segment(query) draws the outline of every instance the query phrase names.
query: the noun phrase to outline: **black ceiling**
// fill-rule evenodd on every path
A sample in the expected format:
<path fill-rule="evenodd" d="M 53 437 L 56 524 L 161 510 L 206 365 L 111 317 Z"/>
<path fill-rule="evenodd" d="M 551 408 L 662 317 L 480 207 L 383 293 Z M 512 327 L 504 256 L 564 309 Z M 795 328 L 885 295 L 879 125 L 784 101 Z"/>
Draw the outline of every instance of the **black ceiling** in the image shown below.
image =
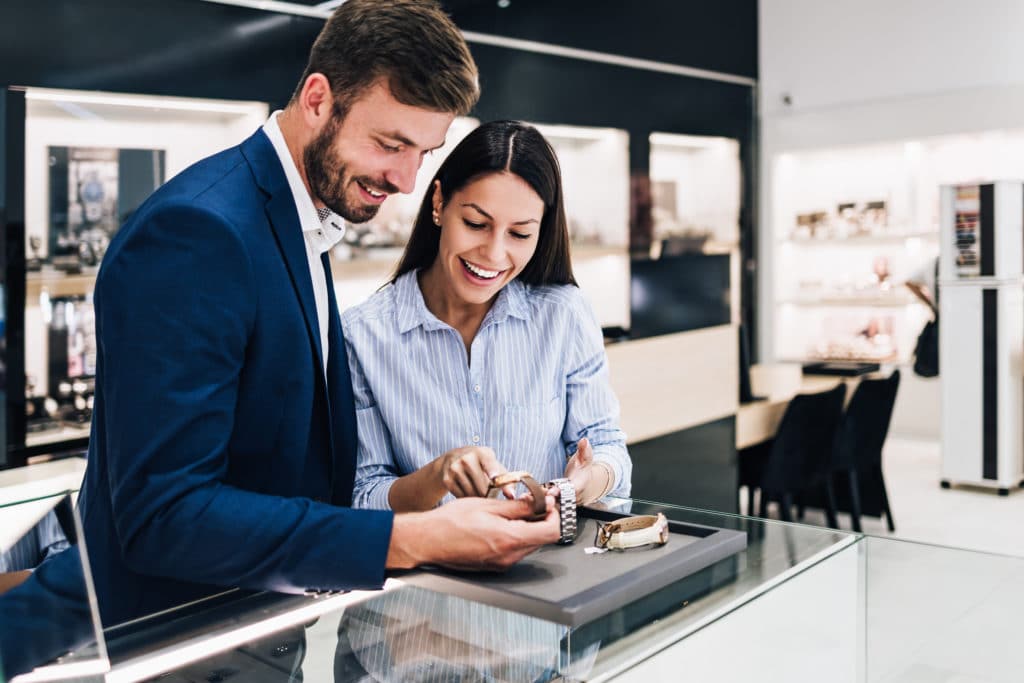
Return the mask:
<path fill-rule="evenodd" d="M 287 82 L 286 96 L 303 67 L 307 50 L 323 22 L 319 20 L 194 0 L 4 0 L 0 5 L 0 83 L 75 88 L 268 99 L 269 87 L 280 89 Z M 757 0 L 638 0 L 629 3 L 607 0 L 509 0 L 508 8 L 500 8 L 495 0 L 443 0 L 443 4 L 462 29 L 656 60 L 757 77 Z M 295 0 L 313 6 L 317 0 Z"/>

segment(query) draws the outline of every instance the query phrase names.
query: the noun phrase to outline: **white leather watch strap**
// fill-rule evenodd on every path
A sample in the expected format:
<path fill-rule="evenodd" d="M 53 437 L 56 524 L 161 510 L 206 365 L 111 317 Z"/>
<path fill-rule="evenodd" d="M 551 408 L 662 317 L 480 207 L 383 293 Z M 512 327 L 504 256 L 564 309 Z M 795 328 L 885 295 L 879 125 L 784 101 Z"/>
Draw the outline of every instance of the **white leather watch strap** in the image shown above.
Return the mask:
<path fill-rule="evenodd" d="M 620 550 L 647 545 L 663 545 L 667 543 L 669 534 L 668 521 L 661 512 L 654 516 L 650 515 L 631 517 L 600 525 L 596 543 L 597 547 L 615 550 Z"/>

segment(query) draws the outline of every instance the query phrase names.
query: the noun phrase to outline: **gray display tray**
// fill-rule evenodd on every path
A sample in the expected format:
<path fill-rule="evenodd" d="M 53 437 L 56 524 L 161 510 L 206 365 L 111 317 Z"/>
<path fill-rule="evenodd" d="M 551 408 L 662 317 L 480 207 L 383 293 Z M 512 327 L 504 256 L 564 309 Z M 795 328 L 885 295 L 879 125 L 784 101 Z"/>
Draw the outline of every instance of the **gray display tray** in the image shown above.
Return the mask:
<path fill-rule="evenodd" d="M 744 532 L 670 521 L 670 540 L 665 546 L 640 548 L 587 555 L 585 548 L 593 546 L 598 521 L 612 521 L 629 515 L 581 507 L 577 540 L 574 544 L 545 546 L 503 573 L 458 572 L 439 568 L 426 568 L 400 576 L 405 583 L 573 627 L 581 626 L 627 605 L 642 597 L 688 576 L 746 548 L 748 535 Z"/>

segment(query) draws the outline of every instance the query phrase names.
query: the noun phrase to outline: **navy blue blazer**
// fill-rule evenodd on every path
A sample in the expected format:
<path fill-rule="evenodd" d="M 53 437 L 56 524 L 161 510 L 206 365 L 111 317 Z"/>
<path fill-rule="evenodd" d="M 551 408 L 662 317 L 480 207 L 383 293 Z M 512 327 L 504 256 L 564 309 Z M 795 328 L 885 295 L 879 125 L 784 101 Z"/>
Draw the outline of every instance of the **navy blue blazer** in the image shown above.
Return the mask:
<path fill-rule="evenodd" d="M 391 512 L 349 509 L 356 456 L 356 424 L 346 352 L 329 270 L 329 361 L 325 382 L 315 301 L 299 218 L 282 165 L 262 129 L 241 144 L 199 162 L 158 188 L 114 237 L 99 270 L 94 297 L 99 358 L 93 420 L 86 472 L 79 503 L 102 620 L 108 626 L 232 587 L 289 592 L 375 588 L 382 584 L 392 522 Z"/>

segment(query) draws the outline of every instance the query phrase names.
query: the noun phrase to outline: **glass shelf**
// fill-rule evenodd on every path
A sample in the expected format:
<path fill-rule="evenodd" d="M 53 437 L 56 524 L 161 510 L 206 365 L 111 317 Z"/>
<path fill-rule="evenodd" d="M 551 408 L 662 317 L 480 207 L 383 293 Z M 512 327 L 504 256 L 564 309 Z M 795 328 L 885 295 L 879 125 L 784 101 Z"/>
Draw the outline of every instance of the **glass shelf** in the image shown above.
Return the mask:
<path fill-rule="evenodd" d="M 815 238 L 811 237 L 788 237 L 777 240 L 781 244 L 789 244 L 799 246 L 844 246 L 848 245 L 867 246 L 883 245 L 904 243 L 908 240 L 924 240 L 937 241 L 939 237 L 937 230 L 922 232 L 913 232 L 866 235 L 859 235 L 844 237 Z"/>

